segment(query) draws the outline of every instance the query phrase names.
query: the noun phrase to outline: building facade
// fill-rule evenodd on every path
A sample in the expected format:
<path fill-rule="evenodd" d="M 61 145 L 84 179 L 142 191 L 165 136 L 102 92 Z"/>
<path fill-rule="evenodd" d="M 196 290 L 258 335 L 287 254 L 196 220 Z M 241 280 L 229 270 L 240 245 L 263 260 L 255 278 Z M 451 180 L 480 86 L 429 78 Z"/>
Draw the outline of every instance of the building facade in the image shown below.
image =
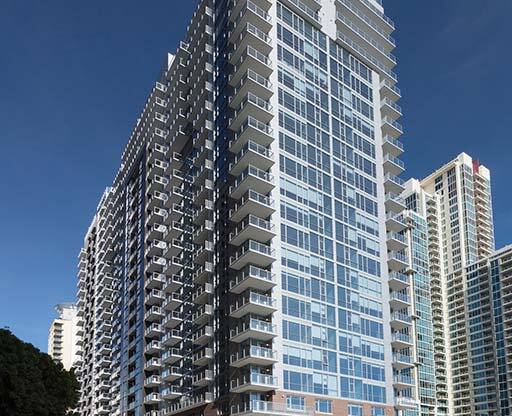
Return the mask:
<path fill-rule="evenodd" d="M 407 181 L 402 197 L 408 210 L 413 212 L 408 232 L 415 232 L 423 238 L 409 238 L 409 251 L 414 262 L 415 253 L 427 251 L 421 264 L 426 267 L 425 282 L 430 288 L 430 306 L 427 298 L 414 298 L 414 319 L 416 329 L 422 320 L 426 325 L 416 338 L 415 350 L 419 359 L 421 344 L 428 348 L 422 352 L 429 356 L 428 362 L 432 362 L 432 351 L 435 380 L 433 387 L 435 399 L 429 406 L 430 399 L 423 395 L 422 408 L 426 414 L 471 415 L 476 409 L 469 407 L 473 389 L 471 383 L 471 359 L 466 349 L 470 329 L 467 323 L 468 313 L 465 269 L 479 260 L 487 259 L 494 250 L 494 238 L 489 170 L 466 154 L 462 153 L 421 181 L 413 179 Z M 425 356 L 416 363 L 416 381 L 424 387 L 424 393 L 431 391 L 432 383 L 431 372 Z M 413 267 L 413 282 L 417 283 L 416 278 L 422 266 L 416 263 Z M 429 381 L 420 380 L 422 371 Z M 427 412 L 427 407 L 433 409 L 434 413 Z M 421 342 L 431 339 L 431 344 Z"/>
<path fill-rule="evenodd" d="M 78 302 L 82 328 L 80 374 L 82 386 L 81 415 L 284 415 L 320 413 L 350 416 L 417 415 L 427 390 L 416 384 L 412 295 L 424 302 L 423 269 L 418 271 L 414 289 L 409 251 L 404 235 L 407 225 L 401 193 L 404 189 L 401 159 L 399 90 L 396 86 L 393 25 L 377 0 L 201 0 L 194 13 L 184 41 L 167 62 L 149 96 L 123 154 L 121 166 L 111 186 L 103 196 L 80 253 Z M 418 252 L 412 262 L 420 264 L 423 254 Z"/>
<path fill-rule="evenodd" d="M 55 360 L 61 363 L 66 370 L 70 370 L 77 358 L 77 334 L 78 328 L 77 324 L 78 320 L 77 315 L 78 310 L 75 304 L 69 303 L 56 305 L 56 310 L 59 316 L 52 321 L 49 331 L 48 340 L 48 354 Z"/>

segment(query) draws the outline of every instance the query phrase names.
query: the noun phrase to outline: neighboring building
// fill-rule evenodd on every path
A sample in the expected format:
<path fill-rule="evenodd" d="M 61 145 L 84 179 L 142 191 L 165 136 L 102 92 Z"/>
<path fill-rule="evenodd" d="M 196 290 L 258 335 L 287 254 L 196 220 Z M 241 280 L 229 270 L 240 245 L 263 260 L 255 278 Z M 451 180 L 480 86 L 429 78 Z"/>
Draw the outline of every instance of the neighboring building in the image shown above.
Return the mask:
<path fill-rule="evenodd" d="M 77 358 L 77 333 L 78 329 L 77 324 L 77 307 L 72 303 L 65 303 L 55 306 L 59 317 L 53 320 L 49 330 L 48 343 L 48 354 L 57 361 L 62 363 L 65 369 L 68 370 L 73 366 Z"/>
<path fill-rule="evenodd" d="M 393 54 L 392 23 L 377 0 L 201 0 L 183 42 L 167 64 L 151 92 L 122 157 L 122 163 L 112 185 L 103 197 L 80 252 L 78 303 L 83 326 L 80 415 L 280 415 L 326 413 L 347 416 L 416 415 L 426 392 L 411 378 L 416 358 L 410 339 L 426 322 L 413 326 L 411 298 L 404 302 L 405 293 L 424 302 L 424 269 L 414 277 L 402 234 L 407 226 L 399 194 L 405 189 L 399 175 L 405 168 L 400 160 L 402 127 L 395 121 L 401 114 Z M 419 354 L 428 347 L 422 343 Z"/>
<path fill-rule="evenodd" d="M 488 257 L 452 274 L 448 277 L 449 293 L 448 317 L 450 324 L 450 333 L 454 334 L 451 346 L 453 364 L 454 400 L 455 415 L 499 416 L 511 414 L 512 410 L 512 246 L 507 246 Z"/>
<path fill-rule="evenodd" d="M 430 402 L 431 383 L 430 372 L 431 353 L 427 343 L 421 343 L 428 348 L 422 352 L 429 355 L 417 360 L 417 377 L 427 377 L 428 381 L 420 380 L 423 414 L 447 415 L 471 414 L 469 403 L 472 388 L 470 379 L 471 365 L 469 356 L 461 346 L 465 344 L 468 331 L 466 324 L 465 284 L 462 271 L 469 265 L 490 255 L 494 249 L 494 239 L 489 170 L 464 153 L 420 181 L 412 179 L 407 182 L 402 196 L 408 209 L 414 212 L 410 226 L 411 232 L 419 233 L 417 237 L 409 240 L 412 252 L 428 251 L 419 264 L 413 265 L 413 281 L 419 276 L 430 285 L 430 308 L 426 298 L 420 299 L 417 295 L 414 303 L 416 328 L 422 323 L 421 340 L 430 340 L 430 326 L 433 332 L 433 349 L 435 373 L 435 391 L 434 413 L 426 412 Z M 419 357 L 420 339 L 416 338 L 415 348 Z M 430 316 L 433 325 L 427 325 Z M 425 269 L 430 272 L 424 275 Z"/>

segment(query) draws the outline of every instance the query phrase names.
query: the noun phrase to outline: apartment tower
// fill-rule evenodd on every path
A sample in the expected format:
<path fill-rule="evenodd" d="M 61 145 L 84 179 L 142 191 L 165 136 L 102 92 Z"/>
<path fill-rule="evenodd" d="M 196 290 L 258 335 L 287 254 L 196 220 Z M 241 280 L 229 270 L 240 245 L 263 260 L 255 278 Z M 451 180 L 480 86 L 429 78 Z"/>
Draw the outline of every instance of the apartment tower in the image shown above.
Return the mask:
<path fill-rule="evenodd" d="M 411 249 L 425 245 L 426 251 L 423 261 L 430 273 L 426 276 L 430 289 L 430 311 L 427 304 L 415 316 L 415 326 L 424 318 L 432 317 L 433 347 L 435 370 L 435 414 L 464 415 L 475 414 L 471 404 L 472 392 L 479 387 L 471 384 L 472 359 L 467 349 L 471 330 L 467 324 L 470 315 L 476 316 L 480 311 L 468 311 L 468 283 L 465 271 L 468 266 L 489 257 L 494 249 L 494 238 L 489 170 L 466 154 L 462 153 L 423 180 L 409 180 L 402 195 L 408 210 L 414 213 L 408 229 L 421 232 L 422 237 L 410 240 Z M 424 359 L 419 359 L 416 371 L 421 372 L 426 366 Z M 428 335 L 422 330 L 421 339 L 428 339 Z M 418 311 L 419 307 L 416 299 L 414 308 Z"/>
<path fill-rule="evenodd" d="M 316 413 L 350 416 L 417 415 L 419 410 L 418 390 L 411 373 L 415 365 L 411 338 L 414 330 L 410 300 L 412 268 L 402 234 L 407 227 L 401 194 L 405 187 L 398 175 L 403 171 L 399 105 L 400 92 L 396 85 L 393 24 L 377 0 L 201 0 L 198 4 L 183 41 L 169 59 L 150 93 L 123 154 L 120 169 L 100 203 L 80 254 L 79 305 L 83 326 L 81 378 L 82 384 L 81 415 L 312 415 Z"/>
<path fill-rule="evenodd" d="M 58 314 L 57 318 L 53 320 L 50 326 L 48 338 L 48 354 L 55 360 L 61 363 L 66 370 L 70 370 L 77 358 L 77 352 L 78 346 L 76 345 L 77 341 L 77 307 L 72 303 L 64 303 L 56 306 L 56 310 Z"/>

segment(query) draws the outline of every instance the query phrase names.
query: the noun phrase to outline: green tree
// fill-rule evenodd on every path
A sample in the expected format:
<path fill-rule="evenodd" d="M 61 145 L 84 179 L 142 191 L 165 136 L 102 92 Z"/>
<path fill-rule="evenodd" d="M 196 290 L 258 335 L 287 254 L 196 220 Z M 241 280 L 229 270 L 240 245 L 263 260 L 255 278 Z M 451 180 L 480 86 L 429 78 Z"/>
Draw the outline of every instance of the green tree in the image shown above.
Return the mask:
<path fill-rule="evenodd" d="M 66 371 L 60 363 L 56 363 L 50 356 L 40 351 L 31 344 L 21 341 L 8 330 L 0 328 L 0 416 L 64 416 L 68 414 L 68 410 L 76 407 L 78 400 L 78 383 L 73 371 Z"/>

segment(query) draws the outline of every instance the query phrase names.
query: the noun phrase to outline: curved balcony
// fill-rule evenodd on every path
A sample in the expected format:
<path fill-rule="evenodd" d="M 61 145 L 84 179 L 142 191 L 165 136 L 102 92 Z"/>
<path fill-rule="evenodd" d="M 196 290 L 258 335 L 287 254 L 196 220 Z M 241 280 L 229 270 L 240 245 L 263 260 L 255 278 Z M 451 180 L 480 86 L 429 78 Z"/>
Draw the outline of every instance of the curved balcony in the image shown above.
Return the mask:
<path fill-rule="evenodd" d="M 241 325 L 231 331 L 231 336 L 230 340 L 233 342 L 240 343 L 249 339 L 253 339 L 263 341 L 269 341 L 277 336 L 276 331 L 275 325 L 269 322 L 254 318 L 250 318 L 248 321 L 244 321 Z"/>
<path fill-rule="evenodd" d="M 239 246 L 250 239 L 263 243 L 268 243 L 275 235 L 274 224 L 268 221 L 251 214 L 244 219 L 230 235 L 230 244 Z"/>
<path fill-rule="evenodd" d="M 234 199 L 239 199 L 242 195 L 246 194 L 249 190 L 253 190 L 260 194 L 268 194 L 274 187 L 274 177 L 269 173 L 253 166 L 249 165 L 237 178 L 234 184 L 230 188 L 230 196 Z"/>
<path fill-rule="evenodd" d="M 231 366 L 239 368 L 249 365 L 268 366 L 272 365 L 278 361 L 277 352 L 272 350 L 271 348 L 267 348 L 254 345 L 246 347 L 241 351 L 237 353 L 231 355 L 230 362 Z"/>
<path fill-rule="evenodd" d="M 271 375 L 255 373 L 250 373 L 252 374 L 245 375 L 231 381 L 231 392 L 236 393 L 243 393 L 248 391 L 255 392 L 253 391 L 266 392 L 271 391 L 277 388 L 277 378 Z"/>
<path fill-rule="evenodd" d="M 272 297 L 253 292 L 249 292 L 237 300 L 236 304 L 230 306 L 230 316 L 234 318 L 241 318 L 246 315 L 251 314 L 255 314 L 261 316 L 267 316 L 273 314 L 277 309 L 275 306 L 275 301 Z"/>
<path fill-rule="evenodd" d="M 273 200 L 269 197 L 252 190 L 250 190 L 238 200 L 234 207 L 230 212 L 230 219 L 235 222 L 239 222 L 249 214 L 253 214 L 261 218 L 266 218 L 275 212 Z"/>
<path fill-rule="evenodd" d="M 270 266 L 275 260 L 274 250 L 270 246 L 251 240 L 247 240 L 236 253 L 235 255 L 230 258 L 230 267 L 236 270 L 239 270 L 249 265 L 253 265 L 265 268 Z"/>

